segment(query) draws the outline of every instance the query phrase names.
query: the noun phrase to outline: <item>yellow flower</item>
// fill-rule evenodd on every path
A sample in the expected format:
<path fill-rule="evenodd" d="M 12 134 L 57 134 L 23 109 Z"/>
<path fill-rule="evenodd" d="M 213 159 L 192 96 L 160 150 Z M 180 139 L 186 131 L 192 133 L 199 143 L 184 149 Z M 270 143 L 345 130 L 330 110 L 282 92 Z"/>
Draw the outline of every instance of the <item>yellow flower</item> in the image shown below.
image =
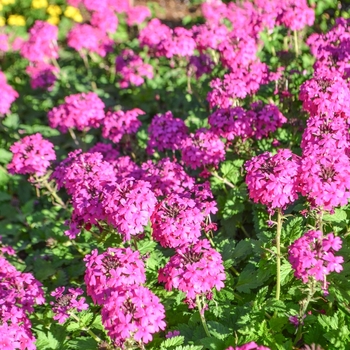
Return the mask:
<path fill-rule="evenodd" d="M 60 18 L 57 16 L 51 16 L 47 19 L 47 23 L 48 21 L 49 23 L 54 25 L 58 25 L 60 21 Z"/>
<path fill-rule="evenodd" d="M 26 22 L 24 16 L 13 14 L 14 15 L 10 15 L 7 20 L 8 25 L 19 26 L 25 26 Z"/>
<path fill-rule="evenodd" d="M 57 16 L 61 14 L 62 12 L 62 11 L 60 7 L 61 6 L 55 5 L 49 5 L 46 11 L 48 11 L 46 12 L 52 16 Z"/>
<path fill-rule="evenodd" d="M 0 17 L 0 27 L 5 26 L 5 18 L 4 17 Z"/>
<path fill-rule="evenodd" d="M 48 1 L 46 0 L 32 0 L 32 8 L 37 9 L 44 8 L 48 7 Z"/>
<path fill-rule="evenodd" d="M 0 3 L 3 5 L 7 5 L 15 3 L 15 0 L 0 0 Z"/>
<path fill-rule="evenodd" d="M 82 15 L 81 14 L 79 10 L 79 9 L 76 8 L 71 6 L 67 6 L 66 11 L 65 9 L 64 15 L 68 18 L 72 18 L 75 22 L 79 22 L 79 23 L 83 21 Z"/>
<path fill-rule="evenodd" d="M 4 10 L 3 9 L 3 5 L 1 4 L 1 0 L 0 1 L 0 11 Z"/>

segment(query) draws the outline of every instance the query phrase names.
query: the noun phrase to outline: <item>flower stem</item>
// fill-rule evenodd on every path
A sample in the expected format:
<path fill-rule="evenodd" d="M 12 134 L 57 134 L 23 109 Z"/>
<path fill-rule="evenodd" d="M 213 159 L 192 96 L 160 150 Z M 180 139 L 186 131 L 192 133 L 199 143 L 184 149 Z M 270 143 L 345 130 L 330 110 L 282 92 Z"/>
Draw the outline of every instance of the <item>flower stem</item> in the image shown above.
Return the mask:
<path fill-rule="evenodd" d="M 88 328 L 84 327 L 83 326 L 82 330 L 88 333 L 96 342 L 101 343 L 102 341 L 102 339 L 98 337 L 95 333 Z M 70 312 L 70 316 L 72 316 L 79 324 L 80 326 L 80 321 L 79 317 L 78 317 L 72 312 Z"/>
<path fill-rule="evenodd" d="M 235 188 L 236 188 L 234 184 L 231 183 L 231 182 L 217 174 L 217 172 L 216 171 L 212 171 L 211 174 L 213 176 L 220 180 L 225 184 L 230 187 L 234 189 Z"/>
<path fill-rule="evenodd" d="M 294 344 L 297 344 L 300 340 L 302 337 L 302 330 L 303 320 L 305 317 L 308 306 L 312 298 L 316 291 L 316 282 L 314 278 L 311 278 L 309 293 L 307 297 L 302 303 L 303 306 L 300 313 L 299 318 L 299 323 L 297 332 Z"/>
<path fill-rule="evenodd" d="M 62 207 L 62 208 L 67 209 L 67 207 L 65 203 L 62 200 L 57 194 L 55 190 L 51 186 L 50 182 L 46 179 L 42 182 L 43 184 L 49 192 L 51 196 L 55 199 L 56 203 Z"/>
<path fill-rule="evenodd" d="M 199 311 L 199 313 L 204 330 L 207 336 L 207 337 L 211 337 L 206 321 L 204 313 L 204 310 L 202 309 L 201 302 L 198 295 L 196 295 L 196 304 Z"/>
<path fill-rule="evenodd" d="M 297 57 L 298 57 L 300 53 L 299 50 L 298 40 L 297 31 L 295 30 L 293 31 L 294 35 L 294 39 L 295 51 Z"/>
<path fill-rule="evenodd" d="M 280 300 L 281 277 L 281 250 L 280 252 L 281 245 L 280 238 L 281 240 L 282 220 L 282 214 L 281 209 L 278 209 L 277 214 L 277 224 L 276 245 L 277 251 L 276 258 L 277 262 L 276 279 L 276 300 Z"/>

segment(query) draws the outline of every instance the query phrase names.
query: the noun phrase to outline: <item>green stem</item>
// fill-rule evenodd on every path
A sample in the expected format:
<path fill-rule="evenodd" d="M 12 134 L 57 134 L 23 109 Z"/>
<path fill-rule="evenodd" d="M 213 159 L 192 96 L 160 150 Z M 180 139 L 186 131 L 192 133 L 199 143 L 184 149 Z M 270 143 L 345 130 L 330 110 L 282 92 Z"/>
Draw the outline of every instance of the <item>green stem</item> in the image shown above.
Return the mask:
<path fill-rule="evenodd" d="M 102 341 L 102 339 L 98 337 L 95 333 L 88 328 L 84 327 L 82 327 L 82 330 L 88 333 L 96 342 L 101 343 Z M 70 312 L 70 316 L 72 316 L 79 324 L 80 326 L 80 319 L 72 312 Z"/>
<path fill-rule="evenodd" d="M 293 32 L 294 33 L 294 37 L 295 51 L 297 57 L 298 57 L 300 52 L 299 51 L 298 39 L 297 32 L 295 29 Z"/>
<path fill-rule="evenodd" d="M 277 224 L 276 245 L 277 251 L 276 258 L 277 262 L 276 279 L 276 300 L 280 300 L 281 277 L 281 252 L 280 247 L 281 249 L 281 245 L 280 238 L 281 240 L 282 220 L 282 214 L 281 209 L 278 209 L 277 214 Z"/>
<path fill-rule="evenodd" d="M 297 332 L 294 344 L 297 344 L 300 340 L 302 337 L 302 323 L 307 310 L 309 304 L 312 298 L 316 291 L 316 283 L 315 279 L 311 278 L 309 293 L 307 297 L 303 302 L 303 307 L 299 315 L 299 323 Z"/>
<path fill-rule="evenodd" d="M 54 188 L 53 189 L 50 183 L 46 178 L 42 183 L 49 192 L 51 196 L 55 199 L 56 203 L 62 207 L 62 208 L 67 209 L 67 207 L 65 203 L 62 200 L 57 194 Z"/>
<path fill-rule="evenodd" d="M 230 187 L 234 189 L 235 188 L 236 188 L 234 184 L 231 183 L 231 182 L 217 174 L 217 172 L 216 171 L 212 171 L 211 174 L 213 176 L 220 180 L 225 184 Z"/>
<path fill-rule="evenodd" d="M 205 332 L 207 336 L 207 337 L 211 337 L 206 321 L 204 314 L 204 311 L 201 306 L 201 302 L 198 295 L 196 295 L 196 304 L 199 311 L 200 316 L 203 327 Z"/>

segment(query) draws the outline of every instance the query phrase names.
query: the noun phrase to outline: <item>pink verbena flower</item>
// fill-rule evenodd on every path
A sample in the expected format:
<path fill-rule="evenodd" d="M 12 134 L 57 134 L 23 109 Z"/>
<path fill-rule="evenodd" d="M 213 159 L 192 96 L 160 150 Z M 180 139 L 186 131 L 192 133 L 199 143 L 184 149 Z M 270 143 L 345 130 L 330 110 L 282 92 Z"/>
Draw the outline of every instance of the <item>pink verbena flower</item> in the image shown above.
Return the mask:
<path fill-rule="evenodd" d="M 119 287 L 111 295 L 103 306 L 102 311 L 102 322 L 112 340 L 119 346 L 123 346 L 127 339 L 133 339 L 138 342 L 147 343 L 153 339 L 152 334 L 165 329 L 166 325 L 164 321 L 165 315 L 164 307 L 160 302 L 159 298 L 155 295 L 147 288 L 139 285 L 130 285 L 132 286 Z"/>
<path fill-rule="evenodd" d="M 303 106 L 304 110 L 308 111 L 312 116 L 325 114 L 331 117 L 334 113 L 345 114 L 349 119 L 350 115 L 350 108 L 347 102 L 347 97 L 350 93 L 349 87 L 347 83 L 343 78 L 339 72 L 328 72 L 327 74 L 315 72 L 314 78 L 307 81 L 301 85 L 299 97 L 302 102 L 303 100 Z"/>
<path fill-rule="evenodd" d="M 0 71 L 0 93 L 1 97 L 0 102 L 0 117 L 4 114 L 10 113 L 10 109 L 11 105 L 19 95 L 7 82 L 7 81 L 6 77 L 4 73 Z"/>
<path fill-rule="evenodd" d="M 98 152 L 96 153 L 101 153 L 103 157 L 103 160 L 108 162 L 112 162 L 117 160 L 120 154 L 119 155 L 119 151 L 114 148 L 113 145 L 109 144 L 106 144 L 99 142 L 92 147 L 88 150 L 88 153 L 93 153 Z"/>
<path fill-rule="evenodd" d="M 194 187 L 195 180 L 187 174 L 181 165 L 175 161 L 172 161 L 168 158 L 162 158 L 158 163 L 154 163 L 150 160 L 142 164 L 142 180 L 147 181 L 151 184 L 151 188 L 154 193 L 158 196 L 165 196 L 169 195 L 173 193 L 183 193 Z"/>
<path fill-rule="evenodd" d="M 65 102 L 57 107 L 48 112 L 49 123 L 51 128 L 58 128 L 61 132 L 66 133 L 71 128 L 75 128 L 81 131 L 99 127 L 105 116 L 104 109 L 105 106 L 102 100 L 93 91 L 88 93 L 81 93 L 70 95 L 65 97 Z"/>
<path fill-rule="evenodd" d="M 308 7 L 308 4 L 306 0 L 292 1 L 294 0 L 285 0 L 280 4 L 282 4 L 281 9 L 276 21 L 278 25 L 282 24 L 291 29 L 296 31 L 301 30 L 306 26 L 312 26 L 315 20 L 315 12 L 312 8 Z"/>
<path fill-rule="evenodd" d="M 257 61 L 253 63 L 248 67 L 241 68 L 236 71 L 225 74 L 223 79 L 217 78 L 213 79 L 210 83 L 212 90 L 208 93 L 207 100 L 209 103 L 211 108 L 215 107 L 226 108 L 231 107 L 235 98 L 244 98 L 248 95 L 253 94 L 258 91 L 261 85 L 266 83 L 268 79 L 268 70 L 266 64 Z"/>
<path fill-rule="evenodd" d="M 27 66 L 26 71 L 30 77 L 30 84 L 33 89 L 43 88 L 44 89 L 51 90 L 57 78 L 58 68 L 49 64 L 44 63 L 40 62 L 33 65 Z"/>
<path fill-rule="evenodd" d="M 146 27 L 141 30 L 139 36 L 140 47 L 147 46 L 153 54 L 158 57 L 162 56 L 166 56 L 168 50 L 167 46 L 170 41 L 171 43 L 172 34 L 172 30 L 167 26 L 161 23 L 159 19 L 155 18 L 148 23 Z"/>
<path fill-rule="evenodd" d="M 192 30 L 194 38 L 197 45 L 197 49 L 201 52 L 210 49 L 216 50 L 221 42 L 225 41 L 229 33 L 228 28 L 224 25 L 215 25 L 207 23 L 205 24 L 192 26 Z"/>
<path fill-rule="evenodd" d="M 76 24 L 69 32 L 67 38 L 68 46 L 73 48 L 79 52 L 85 50 L 96 53 L 102 57 L 105 57 L 107 53 L 111 52 L 113 47 L 113 42 L 107 35 L 104 31 L 99 28 L 93 27 L 87 24 Z"/>
<path fill-rule="evenodd" d="M 258 140 L 268 136 L 270 133 L 274 132 L 279 128 L 285 123 L 287 122 L 287 118 L 281 113 L 277 106 L 270 104 L 265 105 L 260 101 L 251 104 L 251 111 L 247 111 L 248 119 L 252 119 L 254 132 L 254 137 Z"/>
<path fill-rule="evenodd" d="M 236 107 L 234 108 L 221 108 L 217 110 L 209 116 L 208 121 L 211 130 L 220 137 L 226 138 L 229 141 L 234 139 L 237 137 L 241 137 L 245 139 L 252 136 L 253 132 L 252 125 L 253 121 L 249 114 L 241 107 Z"/>
<path fill-rule="evenodd" d="M 147 18 L 152 16 L 151 12 L 149 8 L 145 6 L 133 6 L 135 7 L 131 7 L 126 11 L 127 18 L 126 23 L 130 26 L 143 23 L 146 19 Z"/>
<path fill-rule="evenodd" d="M 115 33 L 118 27 L 118 18 L 112 10 L 108 8 L 107 8 L 102 11 L 94 12 L 93 12 L 90 21 L 92 26 L 97 28 L 101 30 L 104 33 Z"/>
<path fill-rule="evenodd" d="M 348 157 L 342 149 L 328 149 L 314 147 L 312 153 L 304 155 L 301 161 L 299 186 L 301 194 L 307 198 L 312 207 L 317 207 L 331 211 L 336 207 L 340 205 L 346 205 L 350 196 L 350 185 L 349 181 L 350 171 L 350 162 Z"/>
<path fill-rule="evenodd" d="M 270 348 L 264 346 L 260 346 L 254 342 L 250 342 L 240 346 L 232 347 L 231 346 L 225 350 L 270 350 Z"/>
<path fill-rule="evenodd" d="M 8 165 L 8 169 L 11 174 L 33 174 L 38 176 L 42 176 L 46 173 L 51 161 L 56 159 L 56 156 L 53 144 L 43 138 L 41 134 L 37 133 L 37 134 L 27 136 L 13 144 L 10 149 L 13 154 L 12 161 Z"/>
<path fill-rule="evenodd" d="M 39 20 L 36 20 L 34 25 L 29 31 L 29 40 L 23 44 L 20 50 L 21 55 L 25 58 L 32 62 L 46 62 L 50 59 L 58 59 L 58 48 L 57 44 L 58 32 L 58 27 L 47 22 Z"/>
<path fill-rule="evenodd" d="M 284 209 L 298 198 L 298 179 L 300 162 L 297 156 L 287 149 L 279 149 L 277 154 L 273 155 L 268 152 L 259 155 L 246 162 L 246 168 L 247 172 L 246 181 L 250 198 L 256 203 L 260 203 L 267 206 L 270 213 L 273 213 L 276 208 Z"/>
<path fill-rule="evenodd" d="M 32 350 L 36 350 L 35 344 L 36 340 L 33 335 L 30 329 L 30 325 L 26 324 L 9 324 L 8 322 L 0 323 L 0 348 L 3 350 L 14 350 L 21 349 Z"/>
<path fill-rule="evenodd" d="M 143 284 L 146 280 L 144 263 L 141 259 L 138 251 L 133 252 L 130 248 L 108 248 L 107 251 L 101 254 L 95 249 L 88 255 L 84 259 L 86 266 L 85 276 L 84 278 L 87 288 L 87 292 L 91 297 L 95 304 L 103 305 L 117 287 L 122 286 L 138 285 Z"/>
<path fill-rule="evenodd" d="M 168 247 L 175 248 L 182 245 L 197 242 L 201 234 L 202 223 L 205 217 L 204 215 L 198 207 L 195 200 L 176 194 L 174 194 L 167 197 L 158 204 L 151 218 L 152 230 L 152 237 L 164 247 Z"/>
<path fill-rule="evenodd" d="M 191 75 L 193 72 L 198 80 L 202 75 L 211 73 L 215 65 L 209 55 L 203 54 L 198 55 L 200 56 L 192 56 L 190 57 L 189 68 L 189 73 L 187 74 Z"/>
<path fill-rule="evenodd" d="M 187 298 L 193 300 L 198 295 L 202 295 L 211 292 L 214 287 L 219 290 L 225 286 L 223 282 L 226 278 L 221 256 L 216 250 L 212 249 L 208 240 L 201 240 L 196 243 L 176 249 L 176 254 L 170 258 L 169 262 L 162 268 L 159 271 L 158 281 L 165 283 L 165 288 L 170 291 L 174 288 L 186 293 Z"/>
<path fill-rule="evenodd" d="M 139 86 L 144 83 L 144 78 L 153 79 L 153 68 L 150 64 L 144 63 L 141 57 L 133 52 L 131 49 L 124 49 L 121 53 L 116 59 L 116 72 L 120 74 L 122 78 L 120 85 L 121 88 L 126 88 L 130 85 Z"/>
<path fill-rule="evenodd" d="M 176 27 L 173 32 L 173 37 L 171 41 L 168 45 L 168 51 L 166 57 L 170 58 L 173 56 L 188 57 L 193 55 L 196 48 L 196 43 L 193 37 L 193 33 L 189 30 L 182 27 Z"/>
<path fill-rule="evenodd" d="M 89 306 L 85 302 L 85 298 L 83 297 L 77 298 L 83 294 L 83 290 L 79 288 L 69 288 L 67 293 L 64 286 L 55 289 L 51 294 L 51 296 L 55 297 L 56 301 L 54 302 L 50 302 L 50 304 L 55 315 L 54 315 L 53 319 L 58 321 L 60 323 L 64 323 L 70 316 L 70 311 L 72 310 L 80 312 L 80 311 L 87 310 Z"/>
<path fill-rule="evenodd" d="M 122 180 L 109 189 L 102 201 L 102 205 L 106 214 L 108 223 L 115 227 L 122 236 L 125 241 L 129 241 L 133 235 L 136 235 L 143 232 L 144 228 L 148 223 L 157 202 L 155 195 L 150 188 L 151 187 L 150 183 L 140 180 L 136 180 L 130 177 Z"/>
<path fill-rule="evenodd" d="M 211 166 L 217 167 L 221 161 L 225 160 L 225 145 L 220 139 L 217 135 L 210 130 L 203 128 L 196 130 L 195 134 L 191 134 L 182 142 L 181 146 L 182 160 L 185 165 L 189 166 L 193 169 L 204 167 Z"/>
<path fill-rule="evenodd" d="M 80 154 L 81 150 L 69 154 L 68 158 L 63 161 L 55 170 L 51 176 L 57 181 L 58 188 L 65 187 L 72 198 L 73 211 L 72 218 L 66 223 L 71 227 L 64 233 L 72 239 L 76 238 L 80 231 L 84 226 L 89 227 L 92 225 L 99 225 L 99 221 L 105 221 L 107 218 L 103 201 L 107 194 L 110 187 L 115 183 L 116 179 L 115 173 L 112 164 L 103 160 L 102 154 L 98 153 L 90 153 Z"/>
<path fill-rule="evenodd" d="M 154 116 L 148 130 L 149 135 L 149 139 L 147 147 L 147 152 L 152 155 L 155 149 L 161 152 L 168 150 L 172 150 L 174 151 L 180 148 L 181 143 L 185 138 L 187 134 L 188 130 L 183 120 L 178 118 L 174 118 L 172 113 L 173 112 L 169 111 L 164 114 L 158 114 Z"/>
<path fill-rule="evenodd" d="M 289 260 L 294 270 L 294 274 L 296 278 L 301 279 L 303 283 L 307 283 L 310 277 L 312 277 L 323 283 L 323 289 L 327 290 L 326 276 L 334 271 L 338 273 L 344 269 L 341 264 L 345 261 L 342 256 L 335 256 L 334 253 L 340 249 L 342 245 L 341 239 L 338 237 L 334 237 L 333 232 L 324 237 L 323 236 L 321 231 L 311 231 L 306 232 L 301 238 L 299 238 L 288 248 Z"/>
<path fill-rule="evenodd" d="M 138 116 L 146 113 L 139 108 L 134 108 L 133 110 L 125 111 L 107 112 L 103 122 L 102 136 L 116 143 L 120 141 L 124 135 L 128 135 L 135 134 L 139 128 L 142 124 L 138 117 Z"/>

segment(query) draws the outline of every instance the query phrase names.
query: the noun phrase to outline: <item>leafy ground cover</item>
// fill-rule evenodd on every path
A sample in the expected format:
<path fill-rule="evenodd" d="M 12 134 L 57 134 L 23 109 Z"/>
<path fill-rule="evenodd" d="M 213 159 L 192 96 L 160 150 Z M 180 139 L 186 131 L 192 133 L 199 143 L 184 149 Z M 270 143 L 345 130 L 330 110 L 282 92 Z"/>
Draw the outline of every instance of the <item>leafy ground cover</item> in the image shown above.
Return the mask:
<path fill-rule="evenodd" d="M 350 32 L 349 9 L 345 3 L 330 1 L 205 1 L 169 2 L 165 10 L 160 2 L 116 0 L 80 0 L 58 1 L 36 0 L 0 0 L 0 322 L 0 349 L 22 349 L 145 349 L 180 350 L 349 349 L 350 339 L 350 248 L 349 227 L 350 169 L 349 122 Z M 181 7 L 180 17 L 170 10 Z"/>

